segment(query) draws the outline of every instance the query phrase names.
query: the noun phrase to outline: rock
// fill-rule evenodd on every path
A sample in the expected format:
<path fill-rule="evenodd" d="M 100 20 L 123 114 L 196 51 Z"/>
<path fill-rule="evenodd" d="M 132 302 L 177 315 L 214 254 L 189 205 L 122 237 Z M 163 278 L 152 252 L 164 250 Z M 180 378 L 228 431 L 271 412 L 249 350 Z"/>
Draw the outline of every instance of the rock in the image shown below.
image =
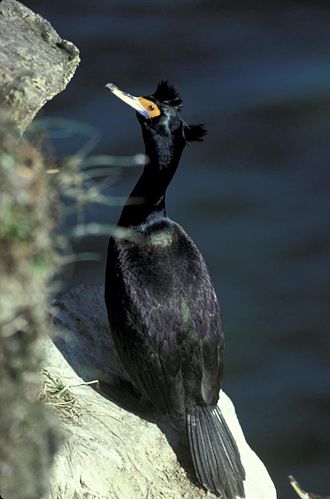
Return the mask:
<path fill-rule="evenodd" d="M 70 42 L 62 39 L 52 27 L 49 22 L 20 3 L 14 0 L 2 0 L 0 7 L 0 105 L 6 105 L 10 119 L 16 126 L 20 134 L 30 124 L 36 114 L 42 106 L 65 88 L 72 77 L 79 63 L 79 50 Z"/>
<path fill-rule="evenodd" d="M 135 394 L 130 392 L 128 383 L 120 383 L 118 377 L 127 378 L 115 351 L 109 329 L 103 297 L 103 287 L 96 285 L 81 285 L 64 294 L 56 303 L 56 323 L 64 332 L 55 338 L 55 344 L 48 339 L 43 345 L 45 377 L 51 376 L 61 380 L 60 386 L 66 386 L 74 403 L 72 413 L 64 406 L 58 406 L 66 437 L 66 442 L 56 459 L 52 477 L 51 493 L 48 499 L 64 499 L 76 498 L 103 499 L 116 498 L 121 499 L 164 498 L 168 499 L 214 497 L 197 485 L 184 434 L 180 436 L 149 408 L 141 408 Z M 232 403 L 227 395 L 222 392 L 220 398 L 221 410 L 237 442 L 246 472 L 245 490 L 247 499 L 276 499 L 276 491 L 265 467 L 246 442 Z M 102 381 L 108 395 L 84 383 L 96 379 Z"/>
<path fill-rule="evenodd" d="M 50 187 L 45 163 L 40 153 L 24 141 L 17 140 L 38 111 L 45 103 L 64 88 L 72 76 L 79 61 L 78 50 L 70 43 L 62 40 L 48 22 L 15 0 L 3 0 L 0 4 L 0 247 L 0 408 L 0 497 L 7 499 L 40 499 L 48 490 L 50 469 L 59 441 L 57 418 L 39 399 L 40 383 L 40 364 L 35 349 L 38 340 L 49 332 L 49 283 L 55 271 L 53 240 L 50 233 L 54 225 L 55 206 L 57 195 Z"/>

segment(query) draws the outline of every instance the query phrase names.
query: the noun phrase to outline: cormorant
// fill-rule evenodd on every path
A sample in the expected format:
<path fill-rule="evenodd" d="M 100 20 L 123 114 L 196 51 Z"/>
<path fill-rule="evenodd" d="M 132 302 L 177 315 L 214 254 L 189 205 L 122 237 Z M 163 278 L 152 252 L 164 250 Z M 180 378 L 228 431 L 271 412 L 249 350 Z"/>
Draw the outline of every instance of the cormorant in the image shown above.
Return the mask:
<path fill-rule="evenodd" d="M 170 417 L 173 425 L 187 433 L 192 458 L 198 480 L 205 488 L 218 494 L 225 499 L 244 498 L 245 471 L 242 465 L 238 448 L 217 404 L 222 380 L 224 339 L 218 301 L 204 259 L 194 243 L 181 226 L 166 216 L 165 194 L 178 166 L 185 145 L 193 141 L 202 141 L 206 131 L 203 125 L 189 125 L 180 116 L 182 100 L 172 85 L 163 80 L 151 96 L 135 97 L 110 84 L 106 85 L 114 94 L 137 111 L 137 117 L 142 129 L 148 161 L 121 213 L 118 226 L 127 230 L 110 238 L 108 249 L 105 288 L 105 298 L 110 326 L 121 361 L 137 390 L 159 410 Z"/>

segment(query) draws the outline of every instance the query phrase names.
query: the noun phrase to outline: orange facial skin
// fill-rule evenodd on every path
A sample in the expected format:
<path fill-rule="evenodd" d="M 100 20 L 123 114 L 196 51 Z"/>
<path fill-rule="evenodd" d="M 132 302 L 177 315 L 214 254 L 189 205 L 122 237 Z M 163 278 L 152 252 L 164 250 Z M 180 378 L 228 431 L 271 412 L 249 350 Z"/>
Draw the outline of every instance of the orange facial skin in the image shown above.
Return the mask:
<path fill-rule="evenodd" d="M 138 97 L 138 100 L 140 103 L 148 113 L 150 118 L 154 118 L 155 117 L 160 116 L 161 112 L 157 105 L 154 102 L 143 97 Z"/>

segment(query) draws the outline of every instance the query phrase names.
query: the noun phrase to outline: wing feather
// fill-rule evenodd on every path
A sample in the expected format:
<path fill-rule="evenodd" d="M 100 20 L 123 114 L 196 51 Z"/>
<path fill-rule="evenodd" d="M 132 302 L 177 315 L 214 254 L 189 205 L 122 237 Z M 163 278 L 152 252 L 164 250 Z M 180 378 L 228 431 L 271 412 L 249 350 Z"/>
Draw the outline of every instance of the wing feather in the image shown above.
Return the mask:
<path fill-rule="evenodd" d="M 171 222 L 171 229 L 173 233 L 172 244 L 167 247 L 154 247 L 149 244 L 147 234 L 145 245 L 123 240 L 111 240 L 109 244 L 106 284 L 106 300 L 110 323 L 119 355 L 133 382 L 158 408 L 173 415 L 183 415 L 187 404 L 208 404 L 217 403 L 222 375 L 223 336 L 218 302 L 204 260 L 195 245 L 179 225 Z"/>

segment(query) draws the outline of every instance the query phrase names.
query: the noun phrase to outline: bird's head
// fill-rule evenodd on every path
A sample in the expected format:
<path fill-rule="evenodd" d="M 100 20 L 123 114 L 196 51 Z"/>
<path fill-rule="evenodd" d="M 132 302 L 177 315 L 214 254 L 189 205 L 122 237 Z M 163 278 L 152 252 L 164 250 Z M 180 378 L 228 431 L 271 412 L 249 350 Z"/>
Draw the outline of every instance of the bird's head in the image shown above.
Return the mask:
<path fill-rule="evenodd" d="M 121 90 L 115 85 L 110 83 L 105 86 L 115 95 L 136 110 L 138 119 L 141 125 L 145 139 L 150 139 L 158 137 L 170 138 L 174 137 L 184 143 L 189 143 L 193 141 L 202 141 L 206 133 L 206 129 L 204 124 L 189 124 L 184 121 L 180 114 L 182 107 L 182 100 L 172 84 L 166 81 L 161 81 L 152 95 L 146 96 L 136 97 Z"/>

